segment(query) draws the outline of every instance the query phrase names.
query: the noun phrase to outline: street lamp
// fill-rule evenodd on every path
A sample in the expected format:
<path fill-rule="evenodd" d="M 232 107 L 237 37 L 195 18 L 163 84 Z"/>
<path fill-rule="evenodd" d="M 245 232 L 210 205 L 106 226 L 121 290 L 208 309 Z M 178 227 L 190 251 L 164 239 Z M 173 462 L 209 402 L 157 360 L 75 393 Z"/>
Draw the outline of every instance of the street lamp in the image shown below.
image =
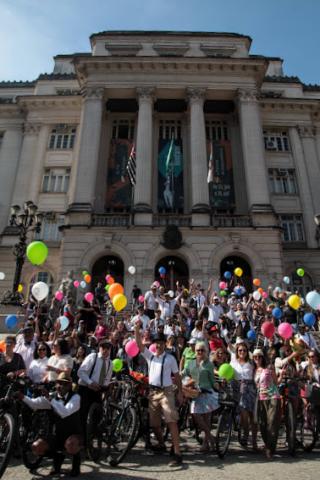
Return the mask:
<path fill-rule="evenodd" d="M 16 258 L 16 265 L 12 289 L 6 292 L 1 302 L 2 304 L 15 305 L 21 305 L 21 297 L 18 291 L 22 270 L 24 264 L 27 245 L 27 236 L 29 232 L 34 231 L 38 233 L 40 232 L 43 219 L 43 215 L 37 212 L 38 208 L 32 201 L 26 201 L 22 208 L 18 205 L 13 205 L 11 208 L 11 213 L 9 223 L 10 227 L 13 227 L 16 232 L 17 230 L 19 237 L 19 241 L 13 248 L 13 253 Z"/>

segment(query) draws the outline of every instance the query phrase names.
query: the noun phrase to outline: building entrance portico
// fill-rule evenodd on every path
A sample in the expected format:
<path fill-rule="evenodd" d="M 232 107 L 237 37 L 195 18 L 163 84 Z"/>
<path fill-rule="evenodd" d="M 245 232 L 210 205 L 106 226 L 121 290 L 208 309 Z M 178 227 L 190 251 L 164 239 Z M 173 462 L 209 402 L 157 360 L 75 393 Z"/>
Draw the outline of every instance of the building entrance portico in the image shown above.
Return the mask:
<path fill-rule="evenodd" d="M 247 292 L 252 292 L 252 276 L 251 267 L 247 261 L 243 258 L 238 256 L 229 256 L 224 258 L 221 262 L 220 267 L 220 276 L 223 280 L 224 276 L 224 273 L 227 271 L 231 272 L 234 275 L 235 268 L 241 268 L 243 272 L 242 276 L 236 278 L 236 283 L 238 282 L 245 287 Z"/>
<path fill-rule="evenodd" d="M 94 264 L 92 270 L 92 288 L 96 287 L 97 283 L 100 282 L 104 285 L 106 282 L 105 277 L 109 274 L 113 277 L 115 281 L 123 285 L 124 277 L 124 266 L 123 262 L 119 257 L 111 255 L 100 257 Z"/>
<path fill-rule="evenodd" d="M 177 281 L 186 288 L 188 288 L 189 282 L 189 269 L 187 264 L 180 257 L 174 256 L 167 256 L 159 260 L 155 266 L 154 277 L 162 285 L 168 290 L 173 290 L 175 293 L 176 287 L 176 283 Z M 161 267 L 165 268 L 166 272 L 163 277 L 160 276 L 159 269 Z"/>

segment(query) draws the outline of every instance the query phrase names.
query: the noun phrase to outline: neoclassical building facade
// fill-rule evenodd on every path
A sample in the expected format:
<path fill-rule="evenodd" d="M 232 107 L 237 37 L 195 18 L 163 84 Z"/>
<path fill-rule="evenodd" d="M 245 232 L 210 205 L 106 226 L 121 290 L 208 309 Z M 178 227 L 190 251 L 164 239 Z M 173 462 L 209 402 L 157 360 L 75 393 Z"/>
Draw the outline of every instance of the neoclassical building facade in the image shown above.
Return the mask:
<path fill-rule="evenodd" d="M 290 276 L 294 285 L 302 291 L 320 285 L 320 262 L 319 233 L 313 217 L 320 212 L 320 86 L 305 85 L 298 78 L 284 76 L 281 59 L 250 54 L 251 39 L 247 36 L 229 33 L 118 31 L 93 34 L 90 38 L 91 52 L 55 56 L 53 73 L 42 74 L 33 82 L 0 82 L 0 270 L 7 276 L 0 284 L 1 292 L 11 287 L 14 270 L 12 246 L 18 239 L 8 225 L 10 206 L 32 200 L 46 216 L 41 232 L 35 236 L 45 241 L 49 248 L 49 257 L 42 267 L 34 267 L 27 262 L 23 268 L 22 283 L 26 292 L 34 280 L 43 279 L 55 289 L 70 270 L 79 279 L 83 270 L 91 271 L 94 284 L 108 273 L 113 273 L 129 293 L 134 283 L 146 289 L 157 275 L 159 266 L 166 267 L 165 285 L 171 288 L 176 280 L 191 278 L 206 285 L 212 276 L 216 282 L 223 272 L 241 266 L 244 271 L 243 281 L 249 285 L 251 277 L 259 277 L 265 284 L 281 285 L 283 275 Z M 303 280 L 295 275 L 296 267 L 304 267 L 306 274 Z M 136 266 L 135 276 L 128 273 L 128 266 Z"/>

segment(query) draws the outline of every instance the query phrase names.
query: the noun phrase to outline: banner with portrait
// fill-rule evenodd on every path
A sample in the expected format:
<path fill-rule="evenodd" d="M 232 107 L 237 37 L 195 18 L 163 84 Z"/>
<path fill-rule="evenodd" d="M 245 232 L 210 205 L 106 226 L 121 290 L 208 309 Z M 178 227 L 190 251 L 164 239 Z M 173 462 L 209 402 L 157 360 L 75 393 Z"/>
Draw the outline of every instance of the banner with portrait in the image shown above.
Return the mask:
<path fill-rule="evenodd" d="M 182 139 L 163 139 L 162 137 L 159 141 L 158 156 L 158 210 L 160 211 L 168 212 L 182 210 L 184 205 L 183 178 L 183 156 Z"/>
<path fill-rule="evenodd" d="M 106 210 L 127 210 L 131 207 L 132 199 L 132 189 L 126 169 L 129 157 L 133 144 L 132 140 L 124 139 L 111 139 L 110 152 L 108 163 L 107 183 L 106 206 Z"/>
<path fill-rule="evenodd" d="M 225 140 L 213 141 L 207 140 L 208 168 L 209 203 L 213 209 L 228 209 L 233 208 L 235 203 L 233 173 L 232 164 L 231 145 L 229 141 Z"/>

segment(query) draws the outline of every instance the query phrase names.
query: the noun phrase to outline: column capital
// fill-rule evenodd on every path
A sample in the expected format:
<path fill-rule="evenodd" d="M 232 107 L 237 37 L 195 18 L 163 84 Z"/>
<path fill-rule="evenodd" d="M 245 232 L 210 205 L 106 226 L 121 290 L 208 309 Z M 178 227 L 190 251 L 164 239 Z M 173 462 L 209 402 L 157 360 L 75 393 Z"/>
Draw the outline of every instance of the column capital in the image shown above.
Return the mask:
<path fill-rule="evenodd" d="M 28 122 L 24 124 L 23 129 L 23 134 L 26 135 L 38 135 L 40 131 L 41 127 L 41 125 L 40 124 L 30 123 Z"/>
<path fill-rule="evenodd" d="M 297 127 L 299 134 L 301 138 L 314 138 L 316 134 L 316 127 L 315 127 L 312 125 L 298 125 Z"/>
<path fill-rule="evenodd" d="M 84 87 L 81 92 L 84 99 L 87 100 L 102 100 L 104 96 L 105 90 L 103 87 Z"/>
<path fill-rule="evenodd" d="M 140 87 L 136 88 L 136 91 L 139 101 L 149 101 L 149 102 L 153 101 L 155 92 L 155 88 L 150 86 L 143 86 L 145 87 Z"/>
<path fill-rule="evenodd" d="M 237 100 L 242 103 L 253 103 L 258 102 L 258 90 L 254 88 L 239 88 L 241 89 L 237 89 L 236 94 Z"/>
<path fill-rule="evenodd" d="M 205 88 L 189 87 L 187 89 L 187 97 L 190 103 L 195 103 L 193 102 L 200 103 L 204 103 L 205 98 L 206 94 L 206 90 Z"/>

